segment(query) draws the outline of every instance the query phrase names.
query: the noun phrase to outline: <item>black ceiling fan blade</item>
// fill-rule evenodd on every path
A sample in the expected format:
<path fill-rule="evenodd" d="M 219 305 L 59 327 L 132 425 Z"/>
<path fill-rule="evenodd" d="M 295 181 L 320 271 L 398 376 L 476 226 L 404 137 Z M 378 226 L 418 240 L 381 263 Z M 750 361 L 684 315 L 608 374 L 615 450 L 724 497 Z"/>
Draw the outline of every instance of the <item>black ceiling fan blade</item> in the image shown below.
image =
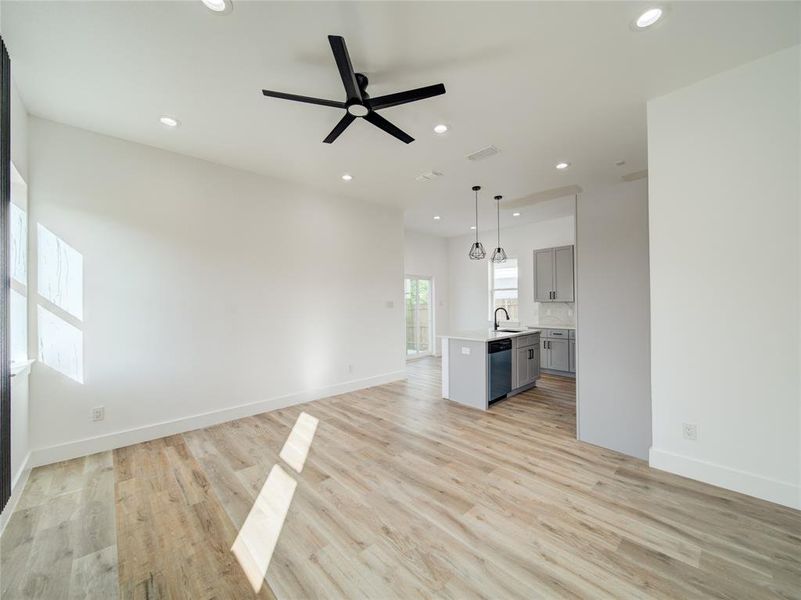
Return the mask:
<path fill-rule="evenodd" d="M 338 108 L 346 108 L 346 104 L 343 102 L 329 100 L 291 94 L 267 90 L 261 90 L 264 96 L 277 98 L 301 102 Z"/>
<path fill-rule="evenodd" d="M 440 83 L 415 89 L 374 98 L 369 100 L 370 106 L 373 110 L 377 110 L 412 102 L 444 94 L 446 93 L 444 84 Z"/>
<path fill-rule="evenodd" d="M 346 128 L 357 118 L 349 113 L 346 113 L 343 117 L 329 134 L 323 141 L 323 142 L 328 144 L 333 143 Z"/>
<path fill-rule="evenodd" d="M 348 100 L 362 102 L 362 95 L 357 83 L 355 74 L 344 39 L 344 37 L 329 35 L 328 37 L 346 92 Z"/>
<path fill-rule="evenodd" d="M 378 114 L 372 111 L 370 111 L 367 115 L 363 117 L 364 119 L 405 143 L 408 144 L 414 141 L 414 139 L 406 133 Z"/>

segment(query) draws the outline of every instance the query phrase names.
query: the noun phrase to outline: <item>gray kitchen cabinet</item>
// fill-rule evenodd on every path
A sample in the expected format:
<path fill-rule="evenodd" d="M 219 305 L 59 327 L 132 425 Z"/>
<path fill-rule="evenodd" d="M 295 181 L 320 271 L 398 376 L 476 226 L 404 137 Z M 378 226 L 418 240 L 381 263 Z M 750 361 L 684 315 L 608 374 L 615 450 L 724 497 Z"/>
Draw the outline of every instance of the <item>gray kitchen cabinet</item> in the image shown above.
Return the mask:
<path fill-rule="evenodd" d="M 574 247 L 571 245 L 562 247 L 534 250 L 534 297 L 536 302 L 574 302 Z"/>
<path fill-rule="evenodd" d="M 526 385 L 529 379 L 529 362 L 530 348 L 519 348 L 516 352 L 516 376 L 513 385 L 514 389 L 520 388 Z"/>
<path fill-rule="evenodd" d="M 547 302 L 552 301 L 554 280 L 554 258 L 553 249 L 534 250 L 534 271 L 535 291 L 534 296 L 536 302 Z"/>
<path fill-rule="evenodd" d="M 569 331 L 562 329 L 556 329 L 552 330 L 543 330 L 539 346 L 540 368 L 556 371 L 571 372 L 575 372 L 575 341 L 569 339 Z"/>
<path fill-rule="evenodd" d="M 574 258 L 573 245 L 554 249 L 554 300 L 560 302 L 574 302 Z"/>
<path fill-rule="evenodd" d="M 549 368 L 549 359 L 548 340 L 543 336 L 540 341 L 539 347 L 540 349 L 540 366 L 545 369 Z"/>
<path fill-rule="evenodd" d="M 513 379 L 513 389 L 522 388 L 534 383 L 539 376 L 540 372 L 540 364 L 538 346 L 538 336 L 527 336 L 524 338 L 519 338 L 521 344 L 525 344 L 525 347 L 517 347 L 515 355 L 515 371 Z"/>
<path fill-rule="evenodd" d="M 554 370 L 565 371 L 569 371 L 569 344 L 568 340 L 558 339 L 549 339 L 549 368 Z"/>
<path fill-rule="evenodd" d="M 569 370 L 572 374 L 576 372 L 576 347 L 574 339 L 570 339 L 568 343 L 569 345 Z"/>

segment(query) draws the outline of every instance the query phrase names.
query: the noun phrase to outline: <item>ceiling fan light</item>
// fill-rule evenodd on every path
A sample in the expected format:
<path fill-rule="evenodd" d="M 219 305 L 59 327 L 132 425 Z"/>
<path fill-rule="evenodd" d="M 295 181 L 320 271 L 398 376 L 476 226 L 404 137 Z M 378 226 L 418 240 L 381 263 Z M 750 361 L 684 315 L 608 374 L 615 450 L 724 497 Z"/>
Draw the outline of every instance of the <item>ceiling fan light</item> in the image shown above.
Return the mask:
<path fill-rule="evenodd" d="M 471 247 L 469 254 L 470 259 L 475 260 L 483 260 L 486 256 L 486 252 L 481 242 L 474 242 Z"/>
<path fill-rule="evenodd" d="M 498 247 L 494 249 L 494 250 L 491 256 L 491 261 L 494 263 L 504 263 L 507 259 L 507 255 L 502 247 Z"/>

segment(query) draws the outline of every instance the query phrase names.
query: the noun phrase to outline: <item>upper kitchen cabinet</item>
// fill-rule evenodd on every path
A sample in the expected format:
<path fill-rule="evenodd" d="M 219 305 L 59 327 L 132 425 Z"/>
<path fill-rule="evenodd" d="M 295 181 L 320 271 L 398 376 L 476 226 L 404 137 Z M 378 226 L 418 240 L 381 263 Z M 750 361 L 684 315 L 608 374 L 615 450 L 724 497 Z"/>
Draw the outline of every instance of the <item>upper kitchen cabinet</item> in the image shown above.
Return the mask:
<path fill-rule="evenodd" d="M 534 297 L 536 302 L 574 302 L 574 245 L 534 250 Z"/>

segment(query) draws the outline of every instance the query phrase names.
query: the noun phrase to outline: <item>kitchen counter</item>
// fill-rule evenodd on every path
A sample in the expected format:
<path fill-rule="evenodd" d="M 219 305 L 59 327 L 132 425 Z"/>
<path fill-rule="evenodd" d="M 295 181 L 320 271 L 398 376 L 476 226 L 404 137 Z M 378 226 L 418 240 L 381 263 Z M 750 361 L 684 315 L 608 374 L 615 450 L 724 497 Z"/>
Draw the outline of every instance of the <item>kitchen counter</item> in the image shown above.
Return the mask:
<path fill-rule="evenodd" d="M 537 324 L 535 325 L 528 325 L 526 326 L 532 330 L 553 329 L 576 330 L 576 325 L 556 324 Z"/>
<path fill-rule="evenodd" d="M 439 336 L 444 340 L 452 339 L 482 342 L 486 342 L 499 339 L 503 339 L 538 333 L 539 329 L 525 329 L 521 331 L 511 332 L 496 331 L 490 329 L 486 330 L 477 330 L 457 332 L 453 334 Z"/>

